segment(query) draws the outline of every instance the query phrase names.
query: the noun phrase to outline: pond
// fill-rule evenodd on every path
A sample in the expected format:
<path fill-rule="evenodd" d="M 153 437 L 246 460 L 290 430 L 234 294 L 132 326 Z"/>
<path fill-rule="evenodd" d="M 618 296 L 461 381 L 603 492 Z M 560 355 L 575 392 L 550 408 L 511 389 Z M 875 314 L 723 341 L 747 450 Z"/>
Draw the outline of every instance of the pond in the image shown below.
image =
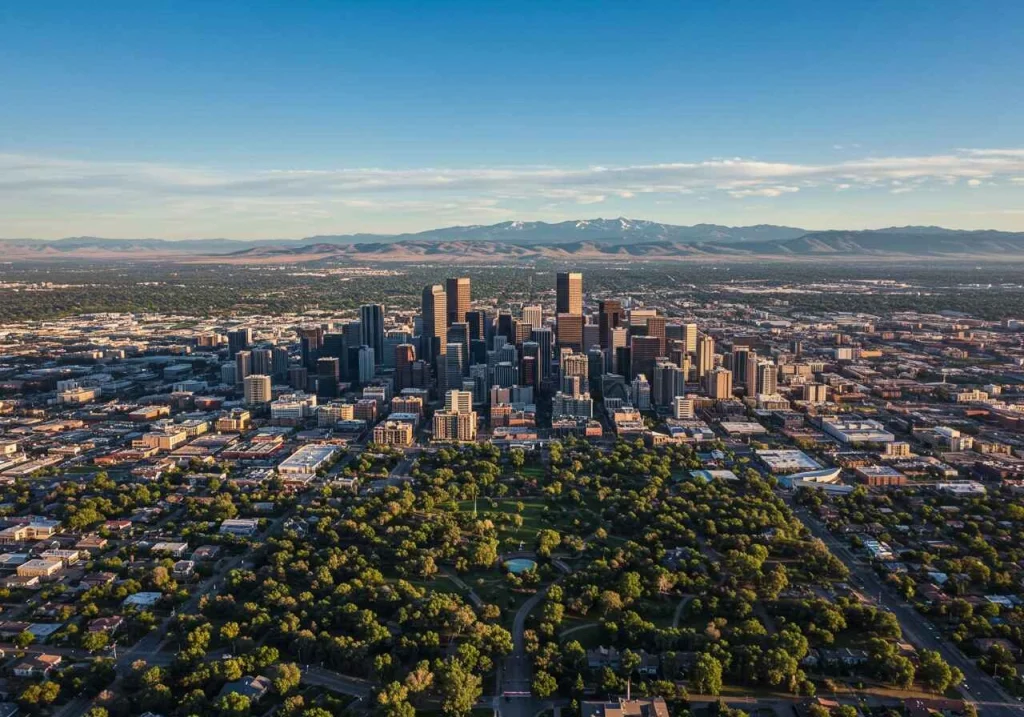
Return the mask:
<path fill-rule="evenodd" d="M 517 575 L 530 570 L 536 567 L 536 562 L 533 560 L 525 558 L 517 558 L 508 560 L 504 563 L 504 567 L 510 572 Z"/>

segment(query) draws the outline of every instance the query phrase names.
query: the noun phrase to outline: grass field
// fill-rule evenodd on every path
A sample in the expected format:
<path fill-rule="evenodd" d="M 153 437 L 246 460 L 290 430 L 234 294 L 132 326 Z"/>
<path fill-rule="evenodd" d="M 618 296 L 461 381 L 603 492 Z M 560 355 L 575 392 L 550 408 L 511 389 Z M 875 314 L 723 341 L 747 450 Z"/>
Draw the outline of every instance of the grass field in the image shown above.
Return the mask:
<path fill-rule="evenodd" d="M 501 553 L 518 550 L 521 541 L 524 549 L 533 549 L 537 532 L 543 528 L 549 527 L 543 498 L 510 498 L 497 500 L 492 508 L 489 501 L 482 499 L 477 501 L 477 514 L 479 518 L 491 518 L 497 527 Z M 461 513 L 472 514 L 473 500 L 459 502 L 458 507 Z M 522 526 L 517 528 L 507 518 L 518 513 L 523 518 Z M 516 511 L 519 503 L 524 507 L 521 512 Z"/>

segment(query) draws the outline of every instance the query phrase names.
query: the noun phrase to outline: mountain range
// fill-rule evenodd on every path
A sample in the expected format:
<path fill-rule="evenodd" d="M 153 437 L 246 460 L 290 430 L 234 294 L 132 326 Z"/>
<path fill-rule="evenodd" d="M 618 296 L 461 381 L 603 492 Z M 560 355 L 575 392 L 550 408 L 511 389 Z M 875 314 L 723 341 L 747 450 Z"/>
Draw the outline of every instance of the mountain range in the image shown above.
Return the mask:
<path fill-rule="evenodd" d="M 76 259 L 167 260 L 242 263 L 304 262 L 332 258 L 402 262 L 440 259 L 463 262 L 502 260 L 596 260 L 629 257 L 650 261 L 673 260 L 693 257 L 750 259 L 759 258 L 991 258 L 1024 260 L 1024 232 L 970 231 L 928 226 L 912 226 L 860 231 L 811 231 L 789 226 L 763 225 L 737 227 L 709 224 L 686 226 L 619 218 L 557 222 L 504 222 L 492 225 L 455 226 L 415 233 L 390 235 L 360 234 L 314 236 L 298 239 L 233 240 L 225 239 L 166 240 L 76 237 L 54 240 L 16 239 L 0 240 L 0 258 L 7 261 L 20 260 Z"/>

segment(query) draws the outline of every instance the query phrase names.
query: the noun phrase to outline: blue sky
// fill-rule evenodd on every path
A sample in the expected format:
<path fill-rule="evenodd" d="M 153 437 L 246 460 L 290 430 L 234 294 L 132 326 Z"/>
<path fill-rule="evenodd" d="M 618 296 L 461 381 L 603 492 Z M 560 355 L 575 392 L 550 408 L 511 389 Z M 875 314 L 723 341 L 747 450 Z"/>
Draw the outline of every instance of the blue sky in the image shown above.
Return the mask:
<path fill-rule="evenodd" d="M 407 231 L 451 224 L 621 215 L 680 223 L 782 223 L 816 228 L 927 224 L 1024 230 L 1024 2 L 675 2 L 671 3 L 147 2 L 7 3 L 0 12 L 0 236 L 276 237 L 359 231 Z"/>

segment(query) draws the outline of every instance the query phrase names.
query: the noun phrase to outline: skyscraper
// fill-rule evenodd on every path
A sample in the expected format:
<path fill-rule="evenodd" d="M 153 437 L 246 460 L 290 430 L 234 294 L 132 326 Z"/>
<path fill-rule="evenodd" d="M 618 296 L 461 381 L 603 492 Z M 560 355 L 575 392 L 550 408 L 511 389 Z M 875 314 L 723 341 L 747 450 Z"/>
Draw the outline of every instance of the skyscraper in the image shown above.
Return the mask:
<path fill-rule="evenodd" d="M 252 344 L 252 330 L 249 328 L 238 328 L 227 332 L 229 356 L 234 357 L 240 351 L 247 349 Z"/>
<path fill-rule="evenodd" d="M 759 361 L 757 369 L 757 392 L 763 394 L 773 394 L 777 393 L 777 367 L 775 363 L 769 360 L 763 359 Z"/>
<path fill-rule="evenodd" d="M 375 374 L 376 364 L 373 348 L 365 345 L 358 348 L 358 379 L 360 383 L 367 383 L 373 379 Z"/>
<path fill-rule="evenodd" d="M 471 392 L 458 389 L 452 389 L 445 392 L 445 411 L 456 413 L 468 413 L 472 412 L 473 397 Z"/>
<path fill-rule="evenodd" d="M 606 353 L 606 370 L 612 373 L 617 373 L 621 375 L 625 375 L 622 368 L 618 364 L 618 349 L 627 347 L 628 338 L 628 330 L 625 326 L 620 326 L 615 328 L 610 329 L 608 339 L 609 343 Z"/>
<path fill-rule="evenodd" d="M 384 328 L 384 306 L 379 304 L 365 304 L 360 307 L 360 344 L 369 346 L 374 349 L 375 360 L 380 364 L 383 360 Z"/>
<path fill-rule="evenodd" d="M 416 358 L 414 345 L 406 343 L 400 345 L 395 348 L 395 387 L 397 391 L 413 386 L 412 368 Z"/>
<path fill-rule="evenodd" d="M 444 373 L 445 381 L 445 387 L 451 389 L 461 389 L 463 376 L 466 372 L 465 367 L 465 348 L 463 342 L 449 342 L 446 348 L 446 352 L 444 357 L 445 369 Z"/>
<path fill-rule="evenodd" d="M 660 347 L 661 339 L 655 336 L 632 336 L 631 341 L 631 354 L 632 362 L 631 371 L 633 379 L 640 374 L 653 377 L 655 362 L 660 355 Z"/>
<path fill-rule="evenodd" d="M 733 377 L 732 372 L 727 369 L 719 367 L 708 372 L 705 377 L 705 390 L 708 395 L 717 400 L 724 400 L 732 397 L 733 381 Z"/>
<path fill-rule="evenodd" d="M 556 323 L 558 347 L 563 348 L 570 348 L 577 352 L 583 350 L 583 314 L 559 313 L 557 317 L 557 325 Z"/>
<path fill-rule="evenodd" d="M 468 367 L 468 360 L 470 344 L 468 324 L 464 321 L 460 321 L 451 323 L 447 330 L 446 340 L 448 344 L 459 343 L 462 347 L 462 359 L 464 367 Z"/>
<path fill-rule="evenodd" d="M 714 367 L 714 338 L 705 334 L 701 334 L 697 340 L 697 374 L 698 380 L 703 379 Z"/>
<path fill-rule="evenodd" d="M 647 323 L 646 335 L 657 338 L 659 342 L 658 356 L 662 356 L 666 355 L 666 319 L 662 316 L 653 316 L 648 318 Z"/>
<path fill-rule="evenodd" d="M 245 377 L 244 382 L 244 399 L 246 404 L 261 404 L 268 403 L 272 400 L 271 387 L 271 378 L 267 375 L 250 375 Z"/>
<path fill-rule="evenodd" d="M 487 319 L 486 311 L 480 310 L 467 311 L 466 319 L 469 329 L 470 340 L 484 340 L 486 337 L 485 323 Z"/>
<path fill-rule="evenodd" d="M 272 358 L 273 379 L 280 383 L 287 381 L 290 359 L 289 348 L 282 346 L 273 347 Z"/>
<path fill-rule="evenodd" d="M 583 278 L 581 273 L 575 272 L 558 272 L 556 279 L 556 314 L 583 315 Z"/>
<path fill-rule="evenodd" d="M 625 312 L 619 300 L 602 300 L 598 302 L 598 318 L 600 345 L 603 349 L 607 349 L 611 348 L 611 331 L 616 328 L 625 325 Z"/>
<path fill-rule="evenodd" d="M 245 378 L 252 373 L 252 357 L 251 352 L 243 350 L 235 353 L 235 363 L 236 367 L 235 374 L 235 382 L 239 385 L 243 384 Z"/>
<path fill-rule="evenodd" d="M 252 373 L 257 374 L 270 376 L 273 372 L 272 368 L 273 360 L 273 352 L 268 348 L 260 348 L 251 350 L 252 358 Z"/>
<path fill-rule="evenodd" d="M 447 297 L 443 286 L 436 284 L 425 287 L 422 296 L 422 333 L 423 347 L 427 361 L 436 362 L 437 358 L 444 353 L 446 342 L 447 310 Z"/>
<path fill-rule="evenodd" d="M 469 277 L 460 277 L 446 279 L 446 311 L 448 324 L 467 321 L 466 315 L 470 308 L 471 300 L 471 283 Z"/>
<path fill-rule="evenodd" d="M 531 340 L 537 344 L 537 359 L 538 381 L 543 382 L 550 374 L 554 343 L 554 338 L 553 333 L 550 328 L 537 328 L 535 326 L 531 332 Z"/>
<path fill-rule="evenodd" d="M 297 331 L 299 337 L 301 349 L 303 365 L 310 370 L 315 369 L 316 362 L 323 344 L 324 332 L 323 328 L 319 326 L 310 326 L 308 327 L 300 327 Z"/>
<path fill-rule="evenodd" d="M 683 325 L 683 339 L 686 344 L 686 351 L 690 353 L 696 353 L 697 349 L 697 339 L 698 335 L 697 324 L 693 323 L 688 323 Z"/>
<path fill-rule="evenodd" d="M 327 357 L 321 356 L 317 362 L 317 396 L 324 398 L 334 398 L 338 396 L 338 387 L 340 375 L 340 359 L 336 357 Z"/>
<path fill-rule="evenodd" d="M 522 317 L 524 322 L 529 324 L 533 329 L 540 328 L 543 324 L 543 308 L 539 305 L 533 305 L 531 306 L 524 306 L 522 310 Z"/>

